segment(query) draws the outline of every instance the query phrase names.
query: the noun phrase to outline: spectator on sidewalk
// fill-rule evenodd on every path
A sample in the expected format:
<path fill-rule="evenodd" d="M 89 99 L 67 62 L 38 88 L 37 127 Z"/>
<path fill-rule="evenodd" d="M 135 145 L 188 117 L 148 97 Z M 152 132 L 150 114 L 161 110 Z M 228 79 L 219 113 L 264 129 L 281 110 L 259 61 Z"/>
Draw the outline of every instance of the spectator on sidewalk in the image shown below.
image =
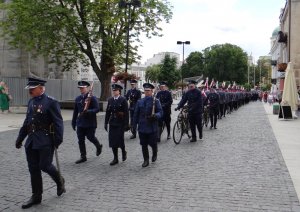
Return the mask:
<path fill-rule="evenodd" d="M 1 81 L 0 84 L 0 112 L 3 113 L 7 113 L 9 110 L 9 97 L 6 84 L 4 83 L 6 82 Z"/>

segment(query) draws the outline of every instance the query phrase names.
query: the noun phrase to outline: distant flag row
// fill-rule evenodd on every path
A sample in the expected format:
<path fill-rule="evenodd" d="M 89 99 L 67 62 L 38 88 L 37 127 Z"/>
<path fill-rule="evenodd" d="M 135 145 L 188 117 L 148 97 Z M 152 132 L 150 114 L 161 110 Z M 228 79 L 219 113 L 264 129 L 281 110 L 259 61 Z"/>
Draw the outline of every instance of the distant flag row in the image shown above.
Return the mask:
<path fill-rule="evenodd" d="M 209 85 L 209 78 L 207 77 L 205 81 L 205 84 L 203 79 L 197 84 L 197 88 L 198 87 L 205 87 L 206 91 L 207 90 L 210 88 L 215 86 L 218 90 L 220 88 L 219 81 L 216 81 L 215 83 L 214 77 L 211 81 Z M 244 90 L 245 90 L 243 86 L 238 86 L 234 80 L 233 84 L 229 84 L 227 87 L 227 90 L 231 89 Z M 224 89 L 226 88 L 226 83 L 224 80 L 221 85 L 221 88 Z M 204 84 L 204 86 L 203 86 L 203 82 Z"/>

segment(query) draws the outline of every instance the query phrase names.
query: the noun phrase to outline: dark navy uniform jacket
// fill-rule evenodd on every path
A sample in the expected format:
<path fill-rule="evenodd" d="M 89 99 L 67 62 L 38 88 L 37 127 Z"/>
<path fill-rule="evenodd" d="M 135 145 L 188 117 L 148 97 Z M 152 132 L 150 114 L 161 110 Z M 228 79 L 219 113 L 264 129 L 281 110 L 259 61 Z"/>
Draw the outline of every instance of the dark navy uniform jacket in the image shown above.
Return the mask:
<path fill-rule="evenodd" d="M 214 92 L 210 92 L 207 96 L 206 102 L 208 102 L 208 104 L 210 107 L 214 107 L 214 108 L 218 107 L 220 102 L 219 97 L 219 95 L 218 94 Z"/>
<path fill-rule="evenodd" d="M 179 109 L 183 107 L 184 106 L 187 101 L 188 103 L 188 111 L 189 115 L 195 114 L 202 113 L 203 105 L 202 95 L 200 90 L 198 89 L 194 89 L 192 90 L 188 90 L 179 103 L 177 108 Z"/>
<path fill-rule="evenodd" d="M 108 125 L 115 126 L 124 126 L 124 127 L 128 126 L 129 122 L 128 105 L 127 101 L 124 97 L 120 96 L 115 101 L 114 97 L 110 97 L 108 100 L 108 103 L 105 118 L 105 125 L 110 124 Z"/>
<path fill-rule="evenodd" d="M 150 97 L 146 96 L 146 97 L 138 101 L 137 105 L 136 106 L 134 115 L 133 124 L 134 129 L 136 129 L 137 124 L 138 126 L 138 131 L 142 133 L 154 133 L 158 131 L 158 122 L 156 121 L 150 121 L 150 120 L 146 118 L 152 114 L 153 102 L 153 97 Z M 156 98 L 155 103 L 155 113 L 154 113 L 157 119 L 161 119 L 163 115 L 162 107 L 161 106 L 160 102 Z"/>
<path fill-rule="evenodd" d="M 159 91 L 156 96 L 157 100 L 158 98 L 160 102 L 163 110 L 164 114 L 171 114 L 171 106 L 173 102 L 172 95 L 170 91 L 164 90 L 166 91 Z"/>
<path fill-rule="evenodd" d="M 56 146 L 60 145 L 63 141 L 63 135 L 64 127 L 59 104 L 56 100 L 50 97 L 45 94 L 40 95 L 42 96 L 32 98 L 29 100 L 28 105 L 26 117 L 23 124 L 21 128 L 17 139 L 22 141 L 28 136 L 25 144 L 25 148 L 29 148 L 30 144 L 32 149 L 40 149 L 51 146 L 55 145 Z M 52 125 L 54 130 L 54 142 L 53 140 L 53 136 L 50 132 L 50 125 Z"/>
<path fill-rule="evenodd" d="M 141 95 L 142 95 L 141 91 L 136 88 L 128 90 L 127 94 L 125 96 L 127 100 L 129 100 L 130 103 L 129 108 L 130 110 L 134 110 L 137 103 L 140 98 L 141 100 Z"/>
<path fill-rule="evenodd" d="M 97 128 L 97 124 L 96 115 L 100 110 L 98 101 L 96 97 L 94 96 L 91 97 L 91 101 L 88 109 L 87 112 L 80 115 L 81 112 L 83 112 L 85 104 L 85 101 L 88 95 L 88 92 L 87 94 L 78 96 L 75 100 L 75 107 L 73 113 L 72 124 L 73 128 L 75 126 L 85 128 Z"/>
<path fill-rule="evenodd" d="M 218 91 L 219 96 L 220 104 L 225 104 L 225 92 L 223 91 Z"/>

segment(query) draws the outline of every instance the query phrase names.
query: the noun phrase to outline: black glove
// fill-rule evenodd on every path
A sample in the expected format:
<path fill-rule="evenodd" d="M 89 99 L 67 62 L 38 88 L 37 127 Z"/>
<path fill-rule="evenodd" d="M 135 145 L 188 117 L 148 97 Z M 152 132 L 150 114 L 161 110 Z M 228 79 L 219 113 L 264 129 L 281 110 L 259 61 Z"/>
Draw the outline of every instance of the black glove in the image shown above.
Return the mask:
<path fill-rule="evenodd" d="M 76 125 L 74 124 L 72 124 L 72 128 L 75 132 L 76 130 Z"/>
<path fill-rule="evenodd" d="M 108 133 L 108 126 L 109 125 L 105 124 L 104 128 Z"/>
<path fill-rule="evenodd" d="M 16 140 L 15 145 L 17 149 L 20 149 L 22 146 L 22 141 L 20 140 Z"/>

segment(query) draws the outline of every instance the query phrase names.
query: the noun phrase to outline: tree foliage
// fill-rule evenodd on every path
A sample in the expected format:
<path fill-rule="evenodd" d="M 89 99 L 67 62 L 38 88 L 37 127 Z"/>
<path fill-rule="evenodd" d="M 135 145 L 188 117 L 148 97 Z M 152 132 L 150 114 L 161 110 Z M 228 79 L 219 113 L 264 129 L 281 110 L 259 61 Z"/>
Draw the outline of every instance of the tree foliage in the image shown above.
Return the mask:
<path fill-rule="evenodd" d="M 214 78 L 215 80 L 220 82 L 227 81 L 235 82 L 239 84 L 244 84 L 247 80 L 247 54 L 239 47 L 235 45 L 229 44 L 218 44 L 209 47 L 203 50 L 203 52 L 192 52 L 188 57 L 185 63 L 182 68 L 184 77 L 200 76 L 201 75 L 210 79 Z"/>
<path fill-rule="evenodd" d="M 149 81 L 154 82 L 158 82 L 158 77 L 160 70 L 160 66 L 162 65 L 158 64 L 155 64 L 151 66 L 148 66 L 146 69 L 145 77 L 147 82 L 148 81 L 149 83 Z"/>
<path fill-rule="evenodd" d="M 209 78 L 213 78 L 219 81 L 234 81 L 239 84 L 245 83 L 247 79 L 247 53 L 243 51 L 243 49 L 235 45 L 229 44 L 223 44 L 219 45 L 214 45 L 204 50 L 204 54 L 205 58 L 208 58 L 206 67 L 205 71 L 205 75 L 209 77 Z"/>
<path fill-rule="evenodd" d="M 204 65 L 206 61 L 201 52 L 197 51 L 193 52 L 192 51 L 186 59 L 185 63 L 181 66 L 182 74 L 183 78 L 186 78 L 196 76 L 200 76 L 203 74 L 204 70 Z"/>
<path fill-rule="evenodd" d="M 168 54 L 167 53 L 161 63 L 160 67 L 160 71 L 158 75 L 158 81 L 165 81 L 167 82 L 169 87 L 172 88 L 174 87 L 176 82 L 180 79 L 180 74 L 178 69 L 177 68 L 177 59 L 176 57 L 172 57 Z"/>
<path fill-rule="evenodd" d="M 50 58 L 50 61 L 60 64 L 67 70 L 71 69 L 76 62 L 80 62 L 87 66 L 91 66 L 101 82 L 101 99 L 105 101 L 109 94 L 109 85 L 111 77 L 115 70 L 116 65 L 124 64 L 126 48 L 126 35 L 127 23 L 129 23 L 130 32 L 129 65 L 138 58 L 137 52 L 140 34 L 144 32 L 147 37 L 156 36 L 161 36 L 159 24 L 164 21 L 168 22 L 172 15 L 170 3 L 166 0 L 141 0 L 143 6 L 139 8 L 134 7 L 131 11 L 131 20 L 126 21 L 128 16 L 125 9 L 119 8 L 119 0 L 95 0 L 91 1 L 85 0 L 13 0 L 9 3 L 1 3 L 1 8 L 6 10 L 7 14 L 5 20 L 0 23 L 4 36 L 8 36 L 11 40 L 11 44 L 17 47 L 21 44 L 28 51 Z"/>

